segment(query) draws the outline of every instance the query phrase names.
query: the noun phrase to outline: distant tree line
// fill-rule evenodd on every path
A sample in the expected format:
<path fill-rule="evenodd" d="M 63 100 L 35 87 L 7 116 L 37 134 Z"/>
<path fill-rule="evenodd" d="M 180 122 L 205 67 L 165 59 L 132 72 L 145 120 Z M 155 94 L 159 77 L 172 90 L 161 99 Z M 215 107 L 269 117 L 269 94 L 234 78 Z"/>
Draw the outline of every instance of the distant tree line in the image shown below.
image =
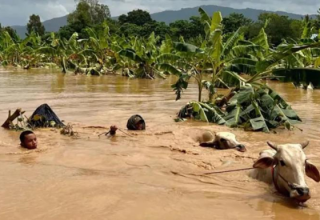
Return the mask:
<path fill-rule="evenodd" d="M 204 28 L 199 16 L 193 16 L 188 20 L 178 20 L 169 24 L 162 22 L 158 22 L 152 19 L 150 13 L 140 9 L 131 11 L 126 14 L 119 16 L 117 20 L 112 19 L 108 5 L 100 4 L 98 0 L 79 0 L 75 11 L 68 15 L 68 24 L 60 29 L 57 34 L 62 38 L 69 39 L 75 31 L 78 33 L 80 38 L 88 38 L 85 28 L 89 27 L 98 31 L 102 29 L 103 22 L 107 21 L 111 34 L 115 34 L 129 36 L 135 35 L 136 36 L 147 37 L 153 32 L 163 40 L 167 34 L 176 40 L 182 37 L 187 42 L 196 43 L 198 37 L 204 38 Z M 245 36 L 248 40 L 257 35 L 261 27 L 265 27 L 265 31 L 268 36 L 269 42 L 272 46 L 278 46 L 283 40 L 290 41 L 296 41 L 300 39 L 303 34 L 306 25 L 311 26 L 314 31 L 308 34 L 318 33 L 320 26 L 320 11 L 319 9 L 317 18 L 312 20 L 307 16 L 298 20 L 272 13 L 261 13 L 257 21 L 246 18 L 243 14 L 233 13 L 223 19 L 223 30 L 225 34 L 233 33 L 241 26 Z M 34 32 L 44 38 L 50 33 L 46 33 L 38 15 L 31 15 L 27 28 L 28 34 Z M 0 23 L 0 30 L 6 30 L 14 39 L 18 40 L 19 38 L 15 32 L 11 27 L 1 27 Z"/>

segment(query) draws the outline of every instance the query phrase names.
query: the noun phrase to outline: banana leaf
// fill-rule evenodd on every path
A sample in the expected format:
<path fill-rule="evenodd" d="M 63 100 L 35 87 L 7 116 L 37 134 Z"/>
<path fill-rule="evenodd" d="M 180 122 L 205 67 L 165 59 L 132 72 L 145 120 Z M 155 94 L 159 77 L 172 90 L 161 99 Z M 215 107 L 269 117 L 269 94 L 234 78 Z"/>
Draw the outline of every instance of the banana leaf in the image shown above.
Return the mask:
<path fill-rule="evenodd" d="M 239 41 L 242 38 L 241 29 L 240 27 L 233 35 L 229 38 L 224 46 L 222 54 L 226 55 L 230 54 L 229 53 Z"/>
<path fill-rule="evenodd" d="M 227 121 L 226 122 L 227 126 L 231 127 L 235 127 L 239 125 L 237 124 L 242 124 L 241 116 L 242 110 L 241 105 L 238 104 L 226 117 L 223 118 Z"/>
<path fill-rule="evenodd" d="M 236 73 L 231 71 L 223 71 L 219 76 L 218 80 L 215 85 L 218 88 L 222 88 L 237 87 L 239 86 L 241 81 L 241 77 Z"/>
<path fill-rule="evenodd" d="M 260 46 L 266 50 L 266 52 L 269 48 L 268 38 L 266 32 L 265 34 L 264 28 L 262 28 L 259 33 L 258 36 L 253 39 L 252 40 L 253 43 Z"/>
<path fill-rule="evenodd" d="M 212 122 L 215 123 L 219 125 L 223 125 L 227 122 L 225 120 L 217 109 L 213 107 L 211 107 L 207 104 L 205 104 L 201 103 L 202 107 L 203 105 L 207 111 L 206 112 L 207 117 L 211 123 Z"/>
<path fill-rule="evenodd" d="M 120 56 L 123 56 L 128 58 L 136 62 L 143 62 L 142 58 L 141 58 L 136 54 L 134 50 L 128 49 L 124 49 L 126 50 L 121 50 L 119 53 Z"/>
<path fill-rule="evenodd" d="M 183 91 L 184 90 L 188 88 L 188 83 L 189 85 L 188 81 L 190 77 L 188 74 L 184 73 L 182 73 L 179 77 L 176 83 L 171 86 L 175 92 L 176 94 L 176 101 L 180 99 L 181 99 L 181 95 Z"/>
<path fill-rule="evenodd" d="M 222 29 L 222 16 L 221 12 L 217 11 L 218 12 L 214 12 L 212 17 L 211 22 L 210 31 L 213 32 L 211 31 L 216 31 L 218 29 Z"/>
<path fill-rule="evenodd" d="M 156 68 L 165 72 L 168 73 L 179 76 L 181 75 L 181 72 L 173 66 L 169 64 L 165 63 L 161 63 L 163 64 L 158 64 L 157 63 Z"/>
<path fill-rule="evenodd" d="M 230 127 L 243 127 L 247 128 L 248 126 L 255 131 L 259 131 L 270 132 L 270 129 L 273 129 L 283 125 L 288 129 L 292 129 L 296 123 L 302 122 L 297 114 L 278 94 L 268 87 L 255 88 L 250 85 L 240 86 L 237 92 L 229 101 L 226 108 L 221 108 L 214 104 L 199 102 L 190 102 L 179 115 L 181 116 L 187 111 L 188 107 L 190 112 L 190 105 L 192 106 L 192 110 L 188 115 L 193 117 L 198 120 L 214 123 L 221 125 L 226 125 Z"/>
<path fill-rule="evenodd" d="M 252 86 L 246 85 L 248 86 L 245 86 L 241 87 L 239 92 L 231 99 L 233 100 L 237 100 L 237 103 L 241 105 L 248 103 L 250 103 L 253 98 L 254 94 L 254 90 Z"/>
<path fill-rule="evenodd" d="M 210 104 L 199 102 L 194 102 L 196 101 L 188 103 L 184 108 L 180 109 L 179 116 L 186 115 L 187 112 L 190 107 L 192 108 L 192 117 L 193 117 L 197 120 L 214 123 L 221 125 L 224 125 L 226 122 L 221 111 L 220 111 L 213 106 L 209 105 Z"/>
<path fill-rule="evenodd" d="M 251 75 L 252 74 L 256 73 L 256 65 L 257 61 L 252 59 L 246 58 L 237 58 L 230 61 L 230 64 L 227 69 L 230 71 L 238 73 L 246 73 Z"/>
<path fill-rule="evenodd" d="M 296 45 L 292 44 L 286 45 L 280 45 L 277 49 L 277 50 L 269 54 L 269 56 L 265 59 L 259 62 L 258 62 L 256 67 L 258 72 L 262 72 L 266 70 L 276 64 L 280 61 L 289 56 L 297 52 L 307 49 L 312 48 L 316 48 L 320 46 L 320 42 L 316 42 L 318 43 L 307 44 L 305 45 Z"/>
<path fill-rule="evenodd" d="M 264 118 L 261 115 L 260 117 L 252 119 L 250 119 L 250 123 L 252 127 L 252 128 L 254 131 L 258 131 L 261 130 L 265 132 L 269 132 L 269 129 Z"/>
<path fill-rule="evenodd" d="M 205 88 L 206 89 L 212 94 L 215 94 L 216 92 L 216 90 L 214 86 L 211 82 L 206 80 L 202 80 L 202 84 Z"/>
<path fill-rule="evenodd" d="M 191 103 L 193 108 L 193 112 L 196 113 L 195 118 L 201 121 L 208 122 L 209 122 L 207 117 L 205 111 L 200 104 L 201 103 L 194 102 L 192 103 Z"/>

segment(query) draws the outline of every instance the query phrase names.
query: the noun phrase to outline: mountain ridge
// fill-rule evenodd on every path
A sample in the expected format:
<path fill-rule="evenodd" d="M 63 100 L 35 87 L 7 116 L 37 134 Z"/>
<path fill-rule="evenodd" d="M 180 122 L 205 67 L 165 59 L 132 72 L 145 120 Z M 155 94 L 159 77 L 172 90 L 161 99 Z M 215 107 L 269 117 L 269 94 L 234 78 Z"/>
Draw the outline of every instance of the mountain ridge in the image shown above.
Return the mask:
<path fill-rule="evenodd" d="M 292 13 L 281 11 L 270 11 L 259 9 L 246 8 L 244 9 L 237 9 L 229 7 L 220 6 L 212 5 L 204 5 L 190 8 L 183 8 L 179 10 L 168 10 L 151 14 L 152 19 L 160 22 L 164 22 L 168 24 L 173 22 L 177 20 L 188 20 L 192 16 L 199 16 L 198 9 L 199 7 L 203 8 L 209 15 L 216 11 L 220 11 L 224 18 L 232 13 L 238 13 L 242 14 L 246 17 L 251 19 L 254 21 L 258 20 L 258 16 L 262 13 L 275 13 L 280 15 L 287 16 L 293 19 L 301 19 L 306 15 Z M 47 32 L 55 32 L 59 30 L 63 26 L 67 25 L 67 14 L 66 16 L 51 19 L 43 22 Z M 25 33 L 27 33 L 27 29 L 26 26 L 15 26 L 10 26 L 16 30 L 18 35 L 23 38 L 25 37 Z M 314 18 L 317 15 L 311 15 L 310 17 Z M 117 17 L 113 17 L 113 19 L 117 19 Z"/>

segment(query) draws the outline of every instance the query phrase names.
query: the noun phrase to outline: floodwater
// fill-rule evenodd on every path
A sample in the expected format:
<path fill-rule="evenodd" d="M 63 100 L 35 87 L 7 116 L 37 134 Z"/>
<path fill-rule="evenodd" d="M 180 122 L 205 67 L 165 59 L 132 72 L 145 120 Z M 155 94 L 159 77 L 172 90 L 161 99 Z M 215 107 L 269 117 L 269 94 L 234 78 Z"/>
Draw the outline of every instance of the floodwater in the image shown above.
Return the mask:
<path fill-rule="evenodd" d="M 19 148 L 18 132 L 0 129 L 0 219 L 8 220 L 31 219 L 86 219 L 133 220 L 150 219 L 154 220 L 219 219 L 293 219 L 320 219 L 320 184 L 307 180 L 313 196 L 304 207 L 299 207 L 277 194 L 273 187 L 248 177 L 248 171 L 212 175 L 201 177 L 192 174 L 251 167 L 261 150 L 268 148 L 266 144 L 268 140 L 278 143 L 297 143 L 309 139 L 311 143 L 306 152 L 314 164 L 320 167 L 320 126 L 320 91 L 307 91 L 296 89 L 290 84 L 269 82 L 293 107 L 303 119 L 303 123 L 297 126 L 302 130 L 288 131 L 280 130 L 271 134 L 247 132 L 236 129 L 196 122 L 175 123 L 173 120 L 177 112 L 186 102 L 197 98 L 197 88 L 193 85 L 183 93 L 183 99 L 177 102 L 170 86 L 175 79 L 159 80 L 132 80 L 118 76 L 90 77 L 69 75 L 65 76 L 45 70 L 19 71 L 0 70 L 0 121 L 5 121 L 9 109 L 23 108 L 28 116 L 41 104 L 48 103 L 62 120 L 71 123 L 78 134 L 78 138 L 66 137 L 51 129 L 36 130 L 39 142 L 39 150 L 29 151 Z M 221 151 L 199 148 L 196 139 L 204 130 L 217 131 L 231 131 L 236 134 L 239 141 L 247 145 L 248 152 L 242 153 L 233 150 Z M 125 130 L 127 120 L 131 115 L 139 113 L 143 116 L 147 124 L 147 130 L 142 132 L 129 132 Z M 113 139 L 97 135 L 108 130 L 94 126 L 108 127 L 115 124 L 130 136 L 119 131 Z"/>

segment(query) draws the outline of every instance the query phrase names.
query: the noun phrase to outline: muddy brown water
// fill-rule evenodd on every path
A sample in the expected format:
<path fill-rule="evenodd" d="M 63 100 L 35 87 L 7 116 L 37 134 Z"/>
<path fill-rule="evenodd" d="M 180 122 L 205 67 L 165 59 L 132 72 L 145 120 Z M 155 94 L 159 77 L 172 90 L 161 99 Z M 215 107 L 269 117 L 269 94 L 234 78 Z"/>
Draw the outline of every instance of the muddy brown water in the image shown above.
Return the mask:
<path fill-rule="evenodd" d="M 320 91 L 305 91 L 295 88 L 290 84 L 267 82 L 270 86 L 276 89 L 293 107 L 304 121 L 299 126 L 302 130 L 288 131 L 280 130 L 275 134 L 245 132 L 236 129 L 196 122 L 175 123 L 173 119 L 180 107 L 188 101 L 197 98 L 197 89 L 194 84 L 184 93 L 181 101 L 174 101 L 175 96 L 170 87 L 175 79 L 159 80 L 132 80 L 118 76 L 93 77 L 79 76 L 66 76 L 46 70 L 18 71 L 0 69 L 0 120 L 3 121 L 7 116 L 9 109 L 23 108 L 29 117 L 38 105 L 48 103 L 62 120 L 74 124 L 74 130 L 80 134 L 78 139 L 62 136 L 56 131 L 48 129 L 36 130 L 40 148 L 32 152 L 19 148 L 18 133 L 0 129 L 0 219 L 88 219 L 133 220 L 148 219 L 171 220 L 200 219 L 320 219 L 320 185 L 308 179 L 308 183 L 313 197 L 306 203 L 306 207 L 298 207 L 276 193 L 273 187 L 250 178 L 247 171 L 201 177 L 190 175 L 213 171 L 250 167 L 260 151 L 267 148 L 265 141 L 269 140 L 278 143 L 295 143 L 310 139 L 311 143 L 306 152 L 314 164 L 320 167 L 320 150 L 319 146 L 320 134 Z M 232 150 L 222 151 L 199 148 L 196 139 L 204 130 L 217 131 L 231 131 L 235 133 L 239 141 L 246 144 L 248 152 L 240 153 Z M 127 119 L 138 112 L 145 118 L 147 125 L 147 132 L 130 132 L 131 137 L 119 132 L 115 138 L 97 137 L 106 129 L 87 127 L 92 126 L 108 126 L 115 124 L 125 131 Z"/>

